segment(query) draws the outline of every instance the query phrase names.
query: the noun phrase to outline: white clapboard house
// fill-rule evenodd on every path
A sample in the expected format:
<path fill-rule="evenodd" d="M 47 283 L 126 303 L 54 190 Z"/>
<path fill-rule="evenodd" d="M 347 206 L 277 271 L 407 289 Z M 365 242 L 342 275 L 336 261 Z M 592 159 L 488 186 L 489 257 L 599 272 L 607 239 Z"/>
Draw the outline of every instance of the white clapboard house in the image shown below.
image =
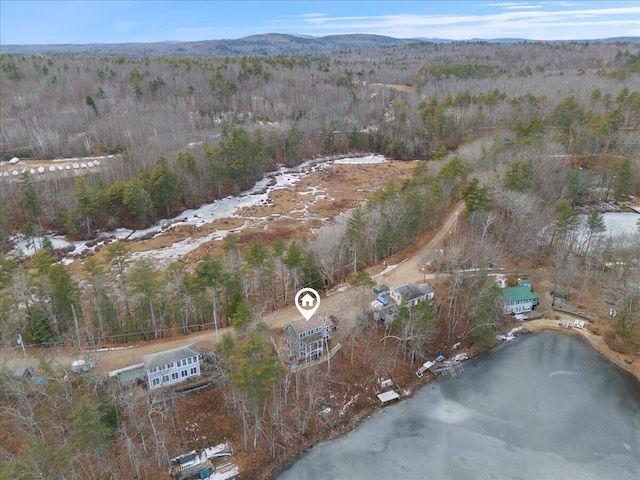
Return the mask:
<path fill-rule="evenodd" d="M 195 344 L 191 344 L 186 346 L 172 349 L 148 355 L 143 357 L 144 365 L 147 374 L 148 386 L 150 390 L 171 385 L 191 379 L 200 376 L 201 372 L 200 367 L 200 354 Z"/>

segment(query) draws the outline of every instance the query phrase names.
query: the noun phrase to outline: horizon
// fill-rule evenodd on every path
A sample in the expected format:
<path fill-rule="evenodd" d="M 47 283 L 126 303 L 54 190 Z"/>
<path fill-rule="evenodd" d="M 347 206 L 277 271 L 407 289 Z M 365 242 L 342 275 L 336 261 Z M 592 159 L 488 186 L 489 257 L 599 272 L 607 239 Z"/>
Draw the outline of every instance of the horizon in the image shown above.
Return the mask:
<path fill-rule="evenodd" d="M 460 41 L 511 39 L 538 41 L 602 40 L 612 38 L 640 36 L 640 3 L 635 0 L 612 1 L 605 4 L 593 1 L 456 1 L 396 2 L 320 1 L 314 2 L 270 1 L 263 2 L 197 1 L 171 2 L 145 1 L 33 1 L 1 0 L 0 5 L 0 45 L 60 45 L 192 42 L 212 40 L 235 40 L 255 35 L 278 34 L 317 38 L 333 35 L 361 34 L 378 35 L 401 39 L 436 39 Z"/>

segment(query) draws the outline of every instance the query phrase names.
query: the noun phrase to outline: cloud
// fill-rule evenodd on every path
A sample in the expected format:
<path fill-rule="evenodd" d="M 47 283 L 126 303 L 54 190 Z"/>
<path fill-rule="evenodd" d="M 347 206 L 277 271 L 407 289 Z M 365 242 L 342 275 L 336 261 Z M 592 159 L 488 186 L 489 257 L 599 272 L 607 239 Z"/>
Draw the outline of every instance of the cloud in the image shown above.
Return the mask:
<path fill-rule="evenodd" d="M 522 3 L 503 2 L 499 3 L 495 3 L 483 4 L 483 6 L 503 8 L 504 9 L 533 9 L 542 8 L 542 5 L 536 4 L 537 5 Z"/>
<path fill-rule="evenodd" d="M 640 6 L 601 8 L 593 8 L 550 10 L 542 9 L 542 5 L 524 4 L 503 2 L 494 4 L 504 10 L 482 14 L 453 14 L 435 15 L 413 14 L 396 14 L 373 16 L 331 16 L 324 14 L 309 14 L 288 19 L 279 25 L 298 31 L 302 28 L 309 34 L 316 35 L 357 32 L 382 34 L 402 38 L 413 38 L 423 36 L 441 36 L 458 39 L 479 38 L 494 38 L 508 36 L 537 39 L 561 39 L 570 36 L 574 38 L 603 38 L 607 36 L 637 35 L 638 16 L 640 12 Z M 626 30 L 612 29 L 613 26 L 624 26 Z M 603 27 L 602 31 L 593 27 Z"/>
<path fill-rule="evenodd" d="M 502 8 L 509 10 L 513 10 L 518 9 L 518 10 L 527 9 L 535 9 L 542 8 L 542 5 L 529 5 L 521 4 L 523 5 L 506 6 Z"/>

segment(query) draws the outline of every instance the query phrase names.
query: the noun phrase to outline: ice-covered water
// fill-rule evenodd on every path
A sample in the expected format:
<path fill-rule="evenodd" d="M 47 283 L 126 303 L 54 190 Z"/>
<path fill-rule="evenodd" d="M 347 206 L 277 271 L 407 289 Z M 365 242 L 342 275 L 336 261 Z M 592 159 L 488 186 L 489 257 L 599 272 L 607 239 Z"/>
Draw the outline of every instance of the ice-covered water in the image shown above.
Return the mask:
<path fill-rule="evenodd" d="M 275 476 L 278 480 L 383 479 L 571 479 L 640 479 L 640 385 L 604 359 L 580 338 L 556 332 L 545 332 L 519 338 L 501 345 L 483 357 L 466 362 L 462 374 L 440 379 L 426 386 L 412 398 L 381 410 L 342 438 L 316 446 L 287 469 Z"/>
<path fill-rule="evenodd" d="M 632 234 L 637 232 L 637 223 L 640 218 L 640 214 L 629 212 L 610 212 L 603 215 L 604 222 L 607 228 L 607 235 L 611 235 L 613 236 L 623 234 Z"/>

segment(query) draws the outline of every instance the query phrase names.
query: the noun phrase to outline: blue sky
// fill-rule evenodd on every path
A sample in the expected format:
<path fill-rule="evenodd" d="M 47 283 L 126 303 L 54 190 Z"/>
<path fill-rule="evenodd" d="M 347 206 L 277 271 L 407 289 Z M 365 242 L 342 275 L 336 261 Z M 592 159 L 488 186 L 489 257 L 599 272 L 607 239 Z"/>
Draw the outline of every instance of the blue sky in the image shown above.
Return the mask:
<path fill-rule="evenodd" d="M 525 38 L 537 40 L 570 39 L 592 39 L 622 36 L 640 36 L 640 0 L 614 1 L 459 1 L 172 1 L 58 1 L 0 0 L 0 44 L 111 43 L 232 39 L 260 33 L 282 33 L 320 36 L 349 33 L 372 33 L 400 38 L 433 37 L 461 40 L 475 38 Z"/>

